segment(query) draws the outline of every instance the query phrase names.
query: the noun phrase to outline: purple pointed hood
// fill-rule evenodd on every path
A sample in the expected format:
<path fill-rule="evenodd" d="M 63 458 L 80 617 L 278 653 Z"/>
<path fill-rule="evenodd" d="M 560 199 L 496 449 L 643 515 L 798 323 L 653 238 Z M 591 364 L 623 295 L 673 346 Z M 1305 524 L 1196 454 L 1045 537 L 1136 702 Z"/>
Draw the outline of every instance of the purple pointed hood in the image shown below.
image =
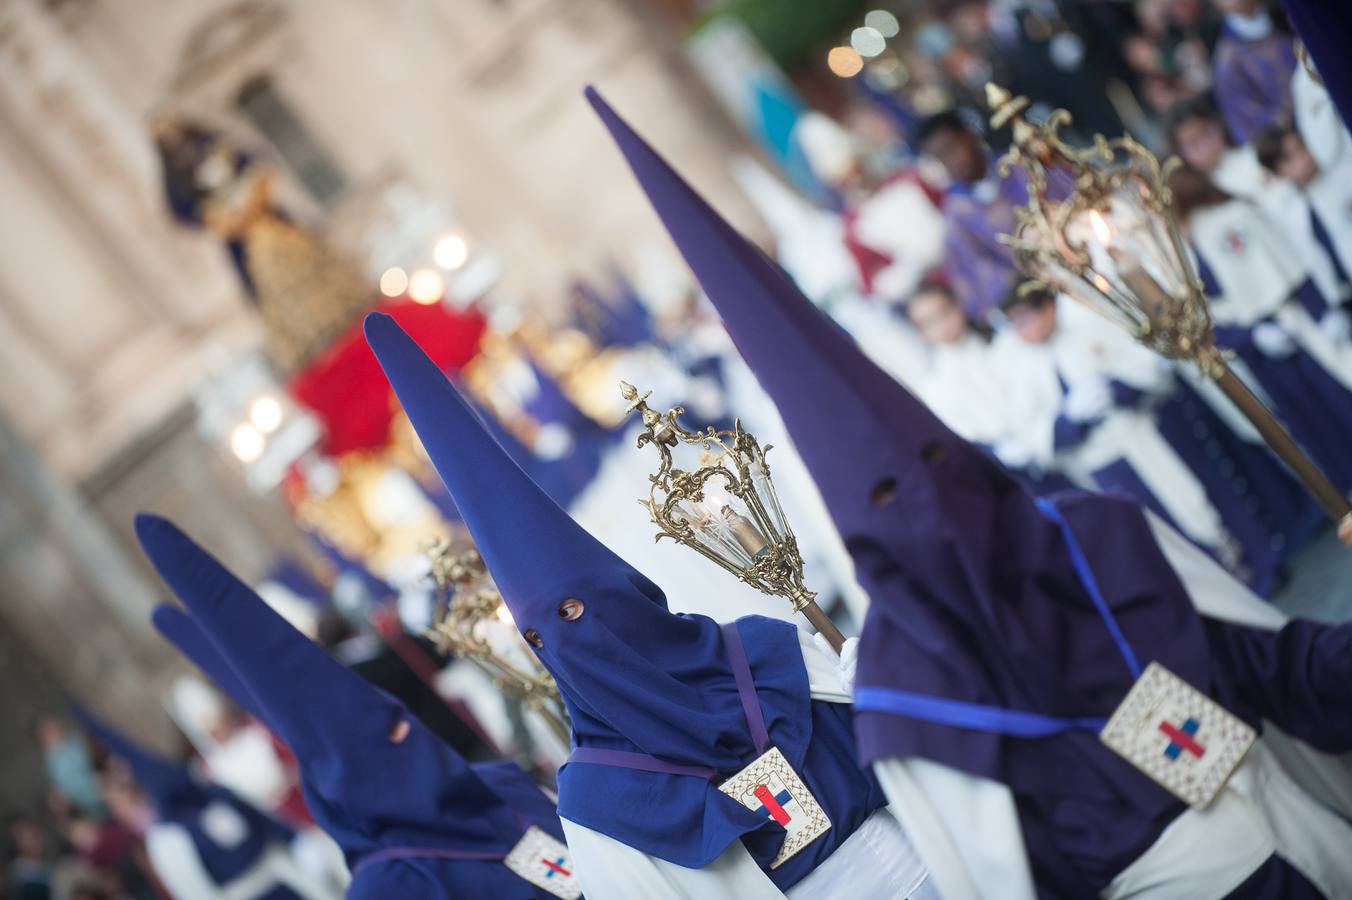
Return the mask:
<path fill-rule="evenodd" d="M 367 683 L 286 622 L 249 588 L 167 520 L 143 514 L 136 519 L 137 534 L 144 551 L 237 679 L 236 688 L 255 699 L 263 719 L 292 749 L 300 766 L 306 802 L 317 822 L 342 846 L 350 861 L 390 846 L 483 851 L 509 850 L 523 830 L 504 801 L 479 778 L 467 762 L 419 723 L 402 704 Z M 396 742 L 391 736 L 402 721 L 408 725 L 407 736 Z"/>
<path fill-rule="evenodd" d="M 788 277 L 725 222 L 593 90 L 587 93 L 664 224 L 718 311 L 738 348 L 776 405 L 855 562 L 857 575 L 872 599 L 859 649 L 857 685 L 999 708 L 1073 717 L 1110 713 L 1132 682 L 1132 674 L 1091 602 L 1062 530 L 996 461 L 946 428 L 923 404 L 881 370 L 798 290 Z M 1139 507 L 1116 498 L 1080 494 L 1065 499 L 1065 510 L 1118 623 L 1144 658 L 1156 658 L 1196 684 L 1209 684 L 1198 618 L 1154 540 Z M 1046 768 L 1030 741 L 885 712 L 855 710 L 861 759 L 919 755 L 1027 790 L 1055 790 L 1059 772 Z M 1123 776 L 1124 792 L 1162 803 L 1163 791 L 1138 790 L 1140 781 Z"/>
<path fill-rule="evenodd" d="M 124 761 L 131 769 L 137 783 L 162 816 L 169 810 L 187 807 L 195 808 L 204 806 L 213 799 L 208 783 L 193 773 L 187 764 L 170 760 L 141 746 L 81 706 L 72 702 L 70 706 L 73 715 L 89 735 L 103 745 L 110 754 Z"/>
<path fill-rule="evenodd" d="M 939 421 L 929 409 L 863 354 L 851 338 L 807 299 L 781 269 L 740 235 L 589 87 L 587 97 L 611 133 L 664 225 L 717 310 L 733 341 L 777 407 L 799 451 L 817 483 L 846 542 L 872 540 L 884 519 L 892 551 L 926 558 L 958 512 L 964 524 L 963 543 L 985 553 L 992 486 L 1002 493 L 1017 489 L 1012 479 Z M 908 514 L 899 520 L 892 512 L 902 506 Z"/>
<path fill-rule="evenodd" d="M 653 755 L 699 765 L 732 765 L 745 742 L 745 724 L 715 623 L 703 617 L 671 614 L 662 590 L 583 529 L 532 482 L 487 431 L 449 381 L 390 317 L 373 313 L 366 319 L 366 336 L 404 408 L 461 513 L 518 626 L 555 679 L 571 713 L 579 742 L 622 736 Z"/>
<path fill-rule="evenodd" d="M 162 603 L 152 612 L 152 623 L 160 634 L 196 665 L 232 700 L 256 719 L 267 724 L 260 704 L 205 633 L 189 615 L 180 608 Z"/>

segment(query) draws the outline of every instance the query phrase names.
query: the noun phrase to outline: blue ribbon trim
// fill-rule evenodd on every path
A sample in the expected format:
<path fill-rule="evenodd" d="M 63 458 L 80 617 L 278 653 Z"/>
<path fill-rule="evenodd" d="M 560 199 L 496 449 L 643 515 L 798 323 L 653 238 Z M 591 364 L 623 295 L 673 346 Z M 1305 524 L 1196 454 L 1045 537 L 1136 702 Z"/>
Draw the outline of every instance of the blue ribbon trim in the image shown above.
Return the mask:
<path fill-rule="evenodd" d="M 1102 717 L 1062 718 L 878 687 L 859 686 L 855 689 L 854 704 L 856 710 L 888 713 L 954 727 L 1024 738 L 1044 738 L 1075 730 L 1101 731 L 1108 719 Z"/>
<path fill-rule="evenodd" d="M 1088 717 L 1068 718 L 1051 716 L 873 686 L 858 686 L 854 692 L 854 706 L 857 710 L 887 713 L 943 725 L 1022 738 L 1044 738 L 1075 730 L 1101 731 L 1107 721 L 1107 717 Z M 1036 498 L 1038 509 L 1050 520 L 1058 525 L 1065 538 L 1072 566 L 1099 613 L 1134 679 L 1139 679 L 1143 668 L 1108 607 L 1081 547 L 1061 513 L 1054 504 L 1044 498 Z"/>

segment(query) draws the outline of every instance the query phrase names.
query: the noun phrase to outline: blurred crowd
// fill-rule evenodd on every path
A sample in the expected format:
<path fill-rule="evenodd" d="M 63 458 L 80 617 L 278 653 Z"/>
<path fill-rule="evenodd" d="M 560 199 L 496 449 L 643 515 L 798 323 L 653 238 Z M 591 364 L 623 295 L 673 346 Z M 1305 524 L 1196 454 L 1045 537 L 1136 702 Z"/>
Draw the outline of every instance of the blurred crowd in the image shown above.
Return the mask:
<path fill-rule="evenodd" d="M 142 841 L 150 812 L 130 771 L 87 740 L 82 733 L 57 716 L 43 714 L 33 725 L 33 738 L 41 748 L 48 778 L 46 807 L 43 815 L 30 812 L 9 815 L 5 824 L 6 865 L 3 896 L 12 900 L 111 900 L 125 898 L 152 900 L 169 896 L 157 883 Z"/>
<path fill-rule="evenodd" d="M 1074 118 L 1071 140 L 1125 133 L 1184 162 L 1171 178 L 1175 212 L 1211 306 L 1218 342 L 1233 353 L 1234 367 L 1344 492 L 1352 485 L 1352 343 L 1346 306 L 1352 292 L 1352 140 L 1276 8 L 1259 0 L 1141 0 L 1117 2 L 936 0 L 855 80 L 849 102 L 831 115 L 812 111 L 800 118 L 793 140 L 823 190 L 808 197 L 750 158 L 734 161 L 733 173 L 770 230 L 767 248 L 807 294 L 885 370 L 920 396 L 954 431 L 983 446 L 1040 493 L 1072 486 L 1126 492 L 1166 519 L 1262 595 L 1281 587 L 1290 556 L 1322 528 L 1321 512 L 1236 409 L 1204 377 L 1153 355 L 1089 310 L 1065 297 L 1016 289 L 1021 279 L 1005 242 L 1028 187 L 1018 174 L 1000 175 L 995 162 L 1009 137 L 985 128 L 984 87 L 991 79 L 1032 100 L 1030 118 L 1067 108 Z M 800 475 L 771 410 L 706 304 L 686 288 L 630 284 L 618 275 L 604 290 L 580 283 L 572 288 L 573 323 L 547 337 L 519 323 L 503 350 L 489 337 L 461 379 L 500 425 L 498 439 L 551 495 L 621 553 L 652 538 L 613 516 L 618 503 L 632 503 L 641 458 L 623 469 L 612 452 L 624 427 L 614 409 L 614 374 L 640 372 L 659 393 L 686 403 L 692 424 L 728 426 L 735 415 L 784 450 L 781 492 L 806 504 L 815 492 L 783 487 Z M 126 766 L 58 717 L 44 716 L 34 727 L 50 780 L 46 812 L 6 820 L 4 897 L 21 900 L 167 897 L 145 845 L 152 805 Z M 219 718 L 209 768 L 215 778 L 303 835 L 309 825 L 284 746 L 238 710 Z M 490 742 L 424 678 L 394 659 L 398 648 L 336 619 L 316 627 L 314 634 L 348 664 L 405 701 L 452 746 L 471 759 L 487 756 Z M 819 583 L 857 613 L 849 562 L 821 510 L 791 510 Z M 701 596 L 701 590 L 671 590 L 690 574 L 678 565 L 659 579 L 673 596 Z M 313 848 L 307 868 L 320 873 L 331 863 Z"/>
<path fill-rule="evenodd" d="M 849 83 L 858 88 L 838 116 L 808 111 L 795 130 L 796 143 L 827 192 L 808 200 L 750 161 L 737 163 L 737 176 L 773 233 L 772 249 L 784 269 L 890 373 L 917 392 L 953 429 L 984 446 L 1041 492 L 1074 486 L 1126 492 L 1160 514 L 1264 596 L 1280 585 L 1289 556 L 1320 529 L 1319 512 L 1234 406 L 1190 368 L 1159 359 L 1081 304 L 1043 292 L 1015 290 L 1021 281 L 1006 237 L 1029 190 L 1020 169 L 1003 176 L 995 164 L 1010 135 L 987 128 L 983 89 L 990 80 L 1028 97 L 1033 121 L 1063 107 L 1074 119 L 1063 135 L 1073 143 L 1126 134 L 1184 163 L 1170 178 L 1174 211 L 1205 289 L 1219 344 L 1233 354 L 1235 368 L 1342 491 L 1352 488 L 1352 469 L 1339 449 L 1352 434 L 1352 357 L 1346 308 L 1352 264 L 1352 164 L 1346 130 L 1276 5 L 1256 0 L 1140 0 L 1135 3 L 938 2 Z"/>

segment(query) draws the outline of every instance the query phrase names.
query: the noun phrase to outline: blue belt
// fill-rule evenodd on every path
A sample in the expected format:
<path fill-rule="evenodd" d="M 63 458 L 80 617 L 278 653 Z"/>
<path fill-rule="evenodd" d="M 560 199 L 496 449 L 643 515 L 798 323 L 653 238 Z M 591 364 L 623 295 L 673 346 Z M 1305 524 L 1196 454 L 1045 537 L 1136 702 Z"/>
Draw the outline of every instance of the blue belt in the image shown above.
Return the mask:
<path fill-rule="evenodd" d="M 944 698 L 881 687 L 861 686 L 854 690 L 854 705 L 857 710 L 887 713 L 944 725 L 1023 738 L 1043 738 L 1075 730 L 1101 731 L 1107 721 L 1107 717 L 1058 717 Z M 1045 498 L 1036 498 L 1039 512 L 1059 526 L 1066 542 L 1072 566 L 1107 628 L 1133 679 L 1140 678 L 1142 667 L 1106 602 L 1080 545 L 1059 509 Z"/>

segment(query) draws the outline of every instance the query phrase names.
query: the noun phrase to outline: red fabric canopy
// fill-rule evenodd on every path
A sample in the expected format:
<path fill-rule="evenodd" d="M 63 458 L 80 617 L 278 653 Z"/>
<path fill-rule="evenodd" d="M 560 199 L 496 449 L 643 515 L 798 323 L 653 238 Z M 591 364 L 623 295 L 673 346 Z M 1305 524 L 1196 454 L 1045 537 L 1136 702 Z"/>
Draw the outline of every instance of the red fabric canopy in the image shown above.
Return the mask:
<path fill-rule="evenodd" d="M 376 359 L 364 340 L 360 321 L 315 362 L 295 376 L 288 387 L 293 396 L 322 420 L 327 433 L 321 448 L 328 455 L 336 456 L 353 451 L 386 445 L 394 408 L 391 389 Z M 456 313 L 439 304 L 423 305 L 400 299 L 385 304 L 380 310 L 393 316 L 444 372 L 459 370 L 476 355 L 486 319 L 476 308 Z"/>

